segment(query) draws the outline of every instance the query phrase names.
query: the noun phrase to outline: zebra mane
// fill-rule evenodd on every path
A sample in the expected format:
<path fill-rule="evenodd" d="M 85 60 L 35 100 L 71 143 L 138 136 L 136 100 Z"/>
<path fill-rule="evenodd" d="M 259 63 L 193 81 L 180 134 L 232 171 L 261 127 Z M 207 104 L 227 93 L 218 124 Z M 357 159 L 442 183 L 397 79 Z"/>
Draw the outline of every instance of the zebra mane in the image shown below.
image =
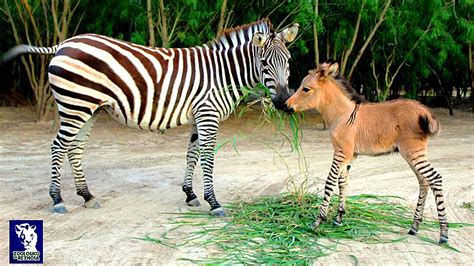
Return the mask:
<path fill-rule="evenodd" d="M 251 41 L 254 33 L 256 32 L 269 33 L 273 33 L 273 26 L 268 18 L 265 18 L 249 24 L 248 24 L 224 30 L 220 36 L 205 45 L 213 49 L 225 49 L 237 46 L 244 43 Z"/>

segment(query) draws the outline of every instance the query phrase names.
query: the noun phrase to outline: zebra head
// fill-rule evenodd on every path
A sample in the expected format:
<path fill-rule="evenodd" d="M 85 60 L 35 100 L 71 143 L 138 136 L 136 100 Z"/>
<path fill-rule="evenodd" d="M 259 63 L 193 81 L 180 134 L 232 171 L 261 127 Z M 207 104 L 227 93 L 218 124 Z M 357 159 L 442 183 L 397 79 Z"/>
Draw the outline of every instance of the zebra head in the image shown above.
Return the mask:
<path fill-rule="evenodd" d="M 288 85 L 289 72 L 289 60 L 291 57 L 286 45 L 287 42 L 292 42 L 295 38 L 297 34 L 299 25 L 296 23 L 278 33 L 272 31 L 268 33 L 255 32 L 252 40 L 254 45 L 261 48 L 258 51 L 257 67 L 259 71 L 260 82 L 268 88 L 271 94 L 271 98 L 274 105 L 277 109 L 290 112 L 286 104 L 287 100 L 290 96 Z"/>

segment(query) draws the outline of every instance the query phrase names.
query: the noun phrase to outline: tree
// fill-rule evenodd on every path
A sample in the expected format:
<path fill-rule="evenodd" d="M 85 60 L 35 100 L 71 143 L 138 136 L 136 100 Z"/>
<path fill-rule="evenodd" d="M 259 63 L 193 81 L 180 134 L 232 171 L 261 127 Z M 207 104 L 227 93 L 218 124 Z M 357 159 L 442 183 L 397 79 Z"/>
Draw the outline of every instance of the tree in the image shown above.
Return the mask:
<path fill-rule="evenodd" d="M 60 1 L 56 0 L 49 2 L 43 0 L 33 1 L 30 5 L 29 1 L 23 0 L 8 1 L 4 0 L 2 10 L 11 27 L 13 37 L 17 44 L 28 44 L 38 46 L 52 46 L 64 40 L 68 35 L 71 20 L 79 4 L 78 0 L 73 8 L 69 0 Z M 36 56 L 28 55 L 21 58 L 22 64 L 27 76 L 34 95 L 34 104 L 37 120 L 41 121 L 45 119 L 49 111 L 53 104 L 53 99 L 52 94 L 47 77 L 47 68 L 50 58 L 49 56 Z"/>

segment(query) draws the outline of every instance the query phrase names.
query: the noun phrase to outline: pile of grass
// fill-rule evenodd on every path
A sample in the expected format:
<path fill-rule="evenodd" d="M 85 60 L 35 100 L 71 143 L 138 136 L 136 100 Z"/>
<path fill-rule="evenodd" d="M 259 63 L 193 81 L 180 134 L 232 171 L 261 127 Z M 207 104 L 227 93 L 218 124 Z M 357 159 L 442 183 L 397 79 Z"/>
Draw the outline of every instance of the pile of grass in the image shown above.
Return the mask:
<path fill-rule="evenodd" d="M 158 238 L 146 237 L 140 239 L 174 247 L 187 246 L 195 246 L 211 250 L 217 248 L 218 252 L 205 259 L 181 258 L 196 263 L 240 263 L 244 264 L 291 263 L 309 263 L 336 250 L 338 240 L 350 240 L 368 243 L 382 243 L 402 241 L 408 237 L 406 233 L 412 222 L 412 210 L 403 205 L 392 202 L 394 197 L 367 195 L 352 196 L 347 198 L 347 212 L 342 226 L 335 226 L 331 222 L 337 212 L 335 208 L 337 204 L 333 202 L 329 214 L 329 221 L 323 224 L 316 231 L 311 229 L 311 225 L 314 221 L 321 202 L 321 196 L 309 194 L 302 198 L 293 194 L 283 194 L 276 196 L 259 197 L 249 202 L 242 201 L 226 206 L 230 214 L 224 221 L 209 217 L 207 213 L 191 212 L 180 214 L 175 214 L 172 223 L 175 227 Z M 173 231 L 184 226 L 191 226 L 198 229 L 191 232 L 184 236 L 181 232 L 178 237 L 171 237 Z M 428 220 L 423 222 L 420 229 L 436 231 L 440 230 L 437 221 Z M 449 228 L 457 228 L 471 224 L 451 223 Z M 419 236 L 421 240 L 436 244 L 437 240 Z M 447 244 L 445 247 L 458 251 Z"/>

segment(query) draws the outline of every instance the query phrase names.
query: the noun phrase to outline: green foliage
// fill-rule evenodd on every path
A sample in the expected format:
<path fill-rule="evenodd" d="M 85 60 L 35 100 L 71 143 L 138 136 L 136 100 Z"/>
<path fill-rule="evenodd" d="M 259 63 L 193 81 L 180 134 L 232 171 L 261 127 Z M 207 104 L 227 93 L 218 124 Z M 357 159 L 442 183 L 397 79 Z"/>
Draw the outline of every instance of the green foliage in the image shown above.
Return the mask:
<path fill-rule="evenodd" d="M 392 0 L 384 20 L 357 65 L 351 79 L 354 88 L 371 100 L 398 97 L 403 87 L 410 98 L 415 98 L 421 91 L 434 88 L 436 93 L 440 95 L 440 85 L 449 94 L 453 87 L 466 87 L 470 85 L 468 49 L 474 40 L 474 2 L 470 0 L 445 1 L 441 0 L 406 1 Z M 378 19 L 386 0 L 332 0 L 318 0 L 318 16 L 314 12 L 314 1 L 306 0 L 260 0 L 246 1 L 228 0 L 225 16 L 225 27 L 231 27 L 246 24 L 268 16 L 279 31 L 287 25 L 296 22 L 300 24 L 300 31 L 296 40 L 288 46 L 292 55 L 290 82 L 290 87 L 296 88 L 309 69 L 316 67 L 314 47 L 313 22 L 317 25 L 319 53 L 320 61 L 334 60 L 341 61 L 353 38 L 357 16 L 361 13 L 361 22 L 353 51 L 348 58 L 346 74 L 354 62 L 358 53 Z M 104 1 L 80 0 L 80 4 L 73 19 L 73 25 L 79 25 L 77 34 L 91 32 L 118 38 L 140 44 L 148 44 L 148 29 L 146 7 L 146 0 L 126 0 Z M 218 1 L 180 0 L 172 1 L 164 0 L 170 37 L 170 47 L 186 47 L 200 45 L 209 41 L 216 37 L 222 0 Z M 6 21 L 0 19 L 0 26 L 6 30 L 0 43 L 0 49 L 5 50 L 13 45 L 13 38 Z M 158 0 L 152 0 L 152 12 L 154 20 L 156 44 L 161 45 L 158 23 L 160 13 Z M 14 10 L 16 0 L 8 0 L 7 4 Z M 375 77 L 372 73 L 371 63 L 375 64 Z M 378 83 L 380 91 L 376 91 Z"/>

